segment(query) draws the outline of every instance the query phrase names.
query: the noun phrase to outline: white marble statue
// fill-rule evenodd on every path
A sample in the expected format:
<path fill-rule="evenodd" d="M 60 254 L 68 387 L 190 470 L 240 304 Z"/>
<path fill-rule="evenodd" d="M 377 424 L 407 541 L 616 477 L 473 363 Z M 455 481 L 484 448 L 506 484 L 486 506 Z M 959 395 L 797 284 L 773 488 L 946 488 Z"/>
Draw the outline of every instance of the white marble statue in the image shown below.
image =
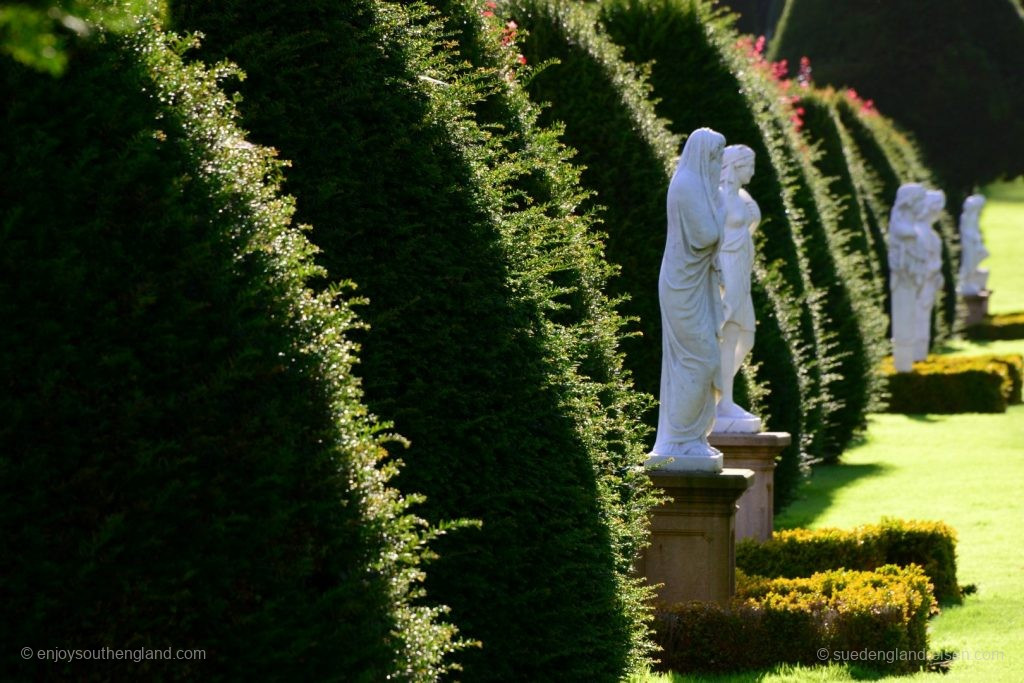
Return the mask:
<path fill-rule="evenodd" d="M 754 260 L 754 249 L 752 234 L 761 220 L 761 213 L 757 203 L 743 187 L 752 179 L 755 166 L 755 155 L 752 149 L 744 145 L 730 145 L 724 149 L 720 190 L 724 206 L 724 236 L 719 256 L 722 277 L 723 323 L 721 334 L 721 398 L 718 404 L 714 430 L 718 432 L 759 433 L 762 425 L 760 418 L 738 406 L 733 399 L 734 379 L 742 363 L 754 345 L 756 321 L 751 293 L 751 276 Z"/>
<path fill-rule="evenodd" d="M 722 306 L 717 258 L 723 235 L 724 212 L 719 187 L 725 138 L 707 127 L 693 131 L 685 144 L 667 193 L 667 239 L 659 279 L 663 351 L 658 424 L 656 442 L 647 462 L 685 471 L 722 471 L 722 454 L 708 443 L 707 437 L 714 425 L 716 404 L 719 392 L 720 356 L 718 335 L 722 319 Z"/>
<path fill-rule="evenodd" d="M 918 247 L 923 263 L 921 286 L 918 295 L 917 315 L 914 348 L 914 361 L 926 360 L 930 348 L 931 320 L 937 294 L 942 290 L 944 283 L 942 272 L 942 239 L 933 227 L 945 206 L 945 194 L 940 190 L 927 190 L 918 218 Z"/>
<path fill-rule="evenodd" d="M 983 195 L 975 194 L 966 198 L 960 220 L 961 262 L 958 291 L 962 296 L 977 296 L 987 289 L 988 270 L 979 268 L 980 263 L 989 256 L 982 239 L 979 223 L 980 214 L 986 200 Z"/>
<path fill-rule="evenodd" d="M 926 189 L 918 183 L 907 183 L 899 186 L 891 213 L 888 231 L 888 255 L 890 274 L 892 346 L 894 367 L 899 373 L 912 371 L 916 330 L 918 296 L 923 284 L 924 274 L 924 261 L 918 247 L 917 220 L 925 201 Z"/>

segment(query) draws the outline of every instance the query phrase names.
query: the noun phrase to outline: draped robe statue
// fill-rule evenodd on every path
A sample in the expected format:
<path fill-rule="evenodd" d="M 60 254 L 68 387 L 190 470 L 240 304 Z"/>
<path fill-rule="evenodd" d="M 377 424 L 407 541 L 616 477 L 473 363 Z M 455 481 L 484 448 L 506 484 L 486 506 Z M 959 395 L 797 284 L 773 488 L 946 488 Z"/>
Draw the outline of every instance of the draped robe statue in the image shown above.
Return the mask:
<path fill-rule="evenodd" d="M 653 464 L 671 460 L 673 469 L 721 471 L 722 454 L 708 444 L 707 438 L 714 424 L 720 368 L 719 332 L 722 320 L 722 306 L 717 258 L 723 235 L 724 212 L 719 189 L 724 137 L 713 130 L 702 128 L 692 132 L 685 144 L 667 194 L 667 239 L 659 279 L 663 353 L 657 438 L 649 460 Z"/>
<path fill-rule="evenodd" d="M 988 270 L 979 268 L 980 263 L 989 256 L 982 239 L 979 223 L 980 213 L 986 201 L 985 196 L 978 194 L 974 194 L 965 199 L 960 220 L 961 256 L 958 291 L 962 296 L 977 296 L 987 288 Z"/>
<path fill-rule="evenodd" d="M 923 285 L 925 264 L 918 247 L 917 217 L 925 201 L 926 193 L 925 187 L 917 183 L 906 183 L 899 187 L 889 221 L 888 238 L 888 252 L 890 275 L 892 341 L 894 366 L 899 373 L 912 371 L 917 313 L 918 294 Z"/>
<path fill-rule="evenodd" d="M 753 347 L 756 321 L 751 294 L 751 277 L 754 261 L 754 248 L 752 234 L 761 220 L 760 208 L 743 187 L 753 177 L 755 157 L 753 150 L 744 145 L 730 145 L 724 149 L 720 191 L 724 207 L 724 236 L 719 257 L 722 276 L 723 320 L 721 335 L 721 382 L 722 395 L 717 407 L 715 432 L 756 433 L 761 431 L 761 419 L 735 404 L 733 397 L 734 379 L 742 363 Z"/>
<path fill-rule="evenodd" d="M 930 348 L 931 322 L 936 296 L 943 287 L 944 281 L 941 269 L 942 265 L 942 242 L 940 236 L 932 227 L 945 207 L 945 194 L 940 190 L 927 190 L 920 212 L 917 228 L 918 232 L 918 248 L 923 261 L 922 283 L 918 295 L 918 299 L 914 354 L 914 361 L 926 359 Z"/>

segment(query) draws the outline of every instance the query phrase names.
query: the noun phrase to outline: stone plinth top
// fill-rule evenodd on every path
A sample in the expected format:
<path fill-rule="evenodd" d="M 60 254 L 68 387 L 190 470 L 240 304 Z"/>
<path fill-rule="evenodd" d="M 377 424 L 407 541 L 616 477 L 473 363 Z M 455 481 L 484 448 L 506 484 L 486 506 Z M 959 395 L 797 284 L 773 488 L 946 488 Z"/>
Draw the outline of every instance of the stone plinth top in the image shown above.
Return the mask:
<path fill-rule="evenodd" d="M 776 448 L 780 449 L 791 444 L 791 435 L 786 432 L 763 432 L 750 434 L 717 432 L 712 432 L 709 436 L 709 443 L 714 446 L 722 448 L 739 447 Z"/>
<path fill-rule="evenodd" d="M 653 483 L 662 488 L 683 489 L 697 489 L 741 492 L 752 486 L 754 479 L 754 471 L 747 469 L 727 468 L 718 473 L 708 472 L 686 472 L 668 469 L 647 469 Z"/>

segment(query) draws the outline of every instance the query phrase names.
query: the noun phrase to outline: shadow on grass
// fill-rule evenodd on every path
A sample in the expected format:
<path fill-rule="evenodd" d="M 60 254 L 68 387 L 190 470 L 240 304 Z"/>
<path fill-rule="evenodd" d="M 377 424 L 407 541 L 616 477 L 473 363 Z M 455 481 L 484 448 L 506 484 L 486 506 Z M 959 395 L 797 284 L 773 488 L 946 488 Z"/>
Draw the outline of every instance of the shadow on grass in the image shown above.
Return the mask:
<path fill-rule="evenodd" d="M 777 530 L 809 526 L 831 506 L 837 491 L 853 481 L 867 477 L 879 476 L 891 468 L 889 466 L 875 463 L 859 464 L 850 464 L 820 464 L 814 468 L 811 479 L 800 487 L 795 500 L 775 516 L 775 526 Z"/>
<path fill-rule="evenodd" d="M 936 417 L 935 415 L 929 414 L 904 414 L 908 419 L 919 422 L 932 423 L 939 422 L 940 418 Z"/>
<path fill-rule="evenodd" d="M 656 678 L 652 677 L 647 680 L 653 683 L 746 683 L 763 681 L 777 683 L 792 681 L 839 681 L 858 680 L 871 681 L 883 679 L 890 675 L 862 667 L 845 664 L 831 664 L 827 666 L 810 666 L 781 664 L 769 669 L 717 675 L 681 674 L 675 672 Z"/>

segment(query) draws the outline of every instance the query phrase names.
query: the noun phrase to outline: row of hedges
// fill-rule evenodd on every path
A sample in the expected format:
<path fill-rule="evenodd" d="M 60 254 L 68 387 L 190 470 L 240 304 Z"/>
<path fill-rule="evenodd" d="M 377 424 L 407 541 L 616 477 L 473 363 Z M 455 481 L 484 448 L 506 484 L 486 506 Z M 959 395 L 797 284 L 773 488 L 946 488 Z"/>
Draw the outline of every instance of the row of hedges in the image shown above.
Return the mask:
<path fill-rule="evenodd" d="M 896 373 L 890 357 L 886 359 L 882 369 L 889 379 L 889 401 L 888 412 L 916 414 L 937 413 L 945 414 L 974 412 L 983 413 L 1004 413 L 1008 405 L 1021 403 L 1021 383 L 1023 359 L 1019 354 L 1003 355 L 961 356 L 930 356 L 924 361 L 914 363 L 912 372 Z"/>
<path fill-rule="evenodd" d="M 959 603 L 961 599 L 956 570 L 956 532 L 943 522 L 908 521 L 884 518 L 879 524 L 863 525 L 851 530 L 833 529 L 793 529 L 776 532 L 771 540 L 760 543 L 747 539 L 738 543 L 736 550 L 736 567 L 748 574 L 769 577 L 797 578 L 835 569 L 872 570 L 887 564 L 903 566 L 915 564 L 922 568 L 934 588 L 935 597 L 942 602 Z"/>
<path fill-rule="evenodd" d="M 550 103 L 545 119 L 564 123 L 566 140 L 580 150 L 579 161 L 584 165 L 583 184 L 595 191 L 594 201 L 608 207 L 602 214 L 608 234 L 608 258 L 622 267 L 622 276 L 611 282 L 617 293 L 630 297 L 623 310 L 637 318 L 643 335 L 624 347 L 640 388 L 656 393 L 660 375 L 660 317 L 656 291 L 657 271 L 664 246 L 664 192 L 680 146 L 679 138 L 668 132 L 665 121 L 657 118 L 650 101 L 650 88 L 640 71 L 622 59 L 622 51 L 599 28 L 592 8 L 578 4 L 541 1 L 514 3 L 512 17 L 529 32 L 522 51 L 531 62 L 558 61 L 530 80 L 529 91 L 534 100 Z M 752 400 L 755 412 L 762 411 L 771 427 L 793 433 L 795 446 L 785 453 L 776 476 L 778 500 L 786 500 L 800 477 L 805 416 L 819 420 L 818 401 L 811 390 L 818 372 L 807 351 L 814 346 L 800 335 L 798 299 L 790 294 L 778 265 L 760 260 L 754 290 L 755 306 L 759 312 L 758 338 L 754 349 L 754 370 L 745 369 L 745 399 L 757 398 L 765 386 L 770 392 L 763 407 Z"/>
<path fill-rule="evenodd" d="M 700 0 L 666 0 L 654 3 L 610 0 L 599 4 L 600 23 L 633 63 L 651 63 L 650 78 L 657 109 L 677 135 L 706 124 L 724 133 L 728 140 L 748 143 L 757 153 L 757 172 L 749 188 L 766 216 L 755 237 L 761 273 L 772 269 L 782 277 L 761 276 L 754 287 L 768 290 L 755 304 L 761 321 L 775 318 L 789 352 L 779 355 L 773 347 L 772 328 L 762 329 L 753 352 L 760 379 L 771 389 L 783 378 L 771 377 L 772 367 L 794 354 L 798 365 L 811 363 L 801 387 L 804 451 L 825 459 L 835 458 L 863 426 L 881 386 L 876 369 L 886 321 L 880 306 L 872 306 L 878 296 L 868 263 L 850 242 L 849 231 L 839 224 L 840 211 L 802 138 L 791 124 L 792 111 L 780 105 L 780 84 L 767 74 L 768 65 L 737 46 L 738 37 L 724 17 Z M 768 396 L 769 414 L 793 409 Z M 775 284 L 784 282 L 786 289 L 772 291 Z"/>
<path fill-rule="evenodd" d="M 889 214 L 899 186 L 906 182 L 919 182 L 929 187 L 938 187 L 938 180 L 924 164 L 916 145 L 887 118 L 844 91 L 833 96 L 839 123 L 845 129 L 858 154 L 865 162 L 863 194 L 871 197 L 867 203 L 873 216 L 871 224 L 881 226 L 877 249 L 881 267 L 885 274 L 887 311 L 889 304 L 887 255 L 883 252 L 888 226 Z M 942 243 L 942 271 L 944 286 L 933 314 L 932 343 L 941 341 L 952 335 L 957 317 L 956 270 L 953 264 L 958 262 L 959 254 L 958 232 L 952 216 L 959 215 L 964 195 L 947 191 L 947 205 L 936 224 Z"/>
<path fill-rule="evenodd" d="M 877 101 L 881 109 L 916 134 L 932 166 L 942 174 L 947 191 L 965 196 L 973 186 L 1024 173 L 1024 123 L 1018 113 L 1024 108 L 1024 55 L 1019 48 L 1024 41 L 1024 14 L 1018 0 L 934 1 L 923 7 L 918 3 L 853 0 L 788 0 L 771 47 L 773 59 L 788 58 L 791 63 L 805 55 L 811 58 L 818 81 L 837 87 L 853 87 Z"/>
<path fill-rule="evenodd" d="M 633 556 L 645 538 L 651 486 L 642 468 L 646 433 L 639 415 L 647 400 L 633 393 L 616 348 L 621 320 L 600 292 L 608 275 L 590 219 L 577 210 L 583 194 L 553 131 L 537 127 L 523 95 L 508 83 L 520 77 L 516 60 L 488 55 L 484 37 L 500 40 L 469 4 L 446 3 L 455 31 L 422 7 L 370 0 L 293 2 L 236 0 L 214 4 L 184 0 L 173 5 L 177 26 L 204 31 L 203 58 L 236 60 L 249 77 L 237 86 L 245 121 L 255 139 L 275 146 L 291 163 L 286 186 L 297 196 L 297 217 L 313 225 L 311 236 L 331 277 L 352 277 L 370 301 L 360 369 L 369 407 L 390 417 L 411 443 L 399 484 L 427 496 L 422 512 L 430 521 L 463 516 L 481 520 L 481 528 L 449 534 L 434 545 L 439 556 L 427 574 L 427 596 L 451 607 L 451 620 L 482 645 L 456 657 L 468 680 L 540 679 L 555 669 L 568 678 L 614 680 L 644 661 L 642 589 L 628 574 Z M 456 66 L 450 48 L 459 39 L 479 68 Z"/>
<path fill-rule="evenodd" d="M 983 322 L 964 328 L 964 335 L 971 339 L 984 341 L 1024 339 L 1024 312 L 995 315 L 987 317 Z"/>
<path fill-rule="evenodd" d="M 189 43 L 147 28 L 123 41 L 102 33 L 69 46 L 67 69 L 60 80 L 0 58 L 0 201 L 5 215 L 0 264 L 0 413 L 0 511 L 3 620 L 0 641 L 7 647 L 202 648 L 205 661 L 127 663 L 134 678 L 240 680 L 257 670 L 264 679 L 433 680 L 446 669 L 454 630 L 420 601 L 424 544 L 431 535 L 388 481 L 396 465 L 384 464 L 383 425 L 366 411 L 354 369 L 353 332 L 360 324 L 337 290 L 315 294 L 306 284 L 326 275 L 312 260 L 315 248 L 292 222 L 293 200 L 279 192 L 282 165 L 270 150 L 245 143 L 231 104 L 216 87 L 231 69 L 184 65 L 176 52 Z M 55 663 L 3 657 L 2 679 L 124 679 L 126 662 Z"/>
<path fill-rule="evenodd" d="M 887 565 L 870 572 L 843 570 L 819 573 L 808 578 L 778 579 L 739 576 L 736 599 L 728 610 L 711 603 L 680 604 L 657 614 L 655 638 L 663 650 L 659 668 L 680 673 L 697 672 L 720 673 L 765 669 L 781 663 L 820 665 L 830 660 L 843 661 L 864 651 L 877 653 L 880 657 L 863 665 L 881 672 L 897 674 L 921 670 L 927 663 L 927 621 L 933 610 L 933 598 L 928 579 L 920 567 Z"/>

